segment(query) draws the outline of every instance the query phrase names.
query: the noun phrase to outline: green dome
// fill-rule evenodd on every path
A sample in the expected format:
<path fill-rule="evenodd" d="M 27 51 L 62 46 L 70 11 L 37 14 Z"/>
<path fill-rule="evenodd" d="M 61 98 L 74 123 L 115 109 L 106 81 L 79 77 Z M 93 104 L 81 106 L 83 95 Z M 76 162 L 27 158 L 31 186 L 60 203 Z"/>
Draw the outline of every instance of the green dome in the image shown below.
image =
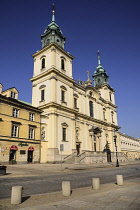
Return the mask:
<path fill-rule="evenodd" d="M 63 35 L 62 31 L 61 30 L 55 21 L 55 12 L 53 9 L 52 14 L 52 20 L 50 24 L 49 24 L 45 30 L 43 35 L 41 35 L 42 47 L 43 48 L 51 43 L 53 43 L 53 42 L 57 44 L 61 47 L 64 48 L 65 43 L 65 39 L 66 39 Z"/>

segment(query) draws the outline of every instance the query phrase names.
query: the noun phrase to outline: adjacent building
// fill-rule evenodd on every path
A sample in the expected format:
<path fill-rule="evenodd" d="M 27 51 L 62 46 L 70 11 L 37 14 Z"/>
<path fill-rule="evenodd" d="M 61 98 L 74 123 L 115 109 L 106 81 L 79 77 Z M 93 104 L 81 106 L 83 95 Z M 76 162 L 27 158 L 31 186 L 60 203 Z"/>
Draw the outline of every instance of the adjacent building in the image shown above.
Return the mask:
<path fill-rule="evenodd" d="M 41 111 L 37 108 L 33 107 L 31 104 L 18 100 L 18 92 L 16 88 L 11 88 L 5 91 L 2 91 L 2 84 L 0 84 L 0 163 L 31 163 L 40 162 L 40 117 Z"/>
<path fill-rule="evenodd" d="M 120 137 L 121 151 L 122 152 L 125 154 L 126 160 L 136 160 L 140 159 L 140 139 L 129 136 L 125 134 L 120 133 Z"/>

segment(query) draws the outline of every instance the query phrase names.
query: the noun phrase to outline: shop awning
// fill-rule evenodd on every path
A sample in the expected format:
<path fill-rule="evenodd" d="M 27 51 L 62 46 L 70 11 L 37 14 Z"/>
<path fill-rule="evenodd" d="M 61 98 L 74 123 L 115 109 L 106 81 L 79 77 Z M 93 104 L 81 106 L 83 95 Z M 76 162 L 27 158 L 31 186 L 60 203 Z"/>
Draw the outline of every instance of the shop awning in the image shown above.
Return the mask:
<path fill-rule="evenodd" d="M 34 151 L 34 147 L 30 146 L 28 149 L 28 151 Z"/>
<path fill-rule="evenodd" d="M 10 148 L 10 150 L 18 150 L 18 147 L 16 145 L 12 145 Z"/>

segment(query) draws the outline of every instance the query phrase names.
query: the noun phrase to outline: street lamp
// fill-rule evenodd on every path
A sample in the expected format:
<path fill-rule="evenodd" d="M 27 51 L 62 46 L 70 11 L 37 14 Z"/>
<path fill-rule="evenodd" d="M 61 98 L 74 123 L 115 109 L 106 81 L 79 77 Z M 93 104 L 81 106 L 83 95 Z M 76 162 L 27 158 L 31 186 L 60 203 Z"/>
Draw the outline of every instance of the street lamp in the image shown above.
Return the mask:
<path fill-rule="evenodd" d="M 114 135 L 114 140 L 116 151 L 116 167 L 119 167 L 119 163 L 118 159 L 117 148 L 116 141 L 117 137 L 118 136 Z"/>

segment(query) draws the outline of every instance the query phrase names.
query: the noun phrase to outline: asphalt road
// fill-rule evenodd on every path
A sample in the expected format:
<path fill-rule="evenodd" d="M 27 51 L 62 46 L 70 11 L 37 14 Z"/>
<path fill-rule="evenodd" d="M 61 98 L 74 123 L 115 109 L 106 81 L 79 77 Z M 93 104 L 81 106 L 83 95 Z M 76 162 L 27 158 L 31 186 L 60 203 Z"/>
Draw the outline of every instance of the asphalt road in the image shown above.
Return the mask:
<path fill-rule="evenodd" d="M 92 185 L 92 178 L 96 178 L 99 177 L 101 182 L 101 184 L 111 183 L 112 182 L 116 183 L 116 175 L 123 175 L 125 183 L 125 180 L 134 179 L 138 177 L 140 177 L 140 165 L 136 164 L 137 165 L 130 165 L 118 167 L 108 168 L 94 168 L 94 170 L 79 169 L 74 169 L 73 172 L 69 173 L 49 175 L 34 176 L 26 177 L 18 177 L 0 178 L 0 199 L 7 198 L 11 197 L 11 190 L 12 186 L 23 186 L 24 190 L 23 191 L 23 196 L 31 196 L 29 195 L 48 193 L 52 192 L 61 191 L 62 181 L 71 181 L 71 187 L 72 189 L 76 188 L 87 187 Z"/>

